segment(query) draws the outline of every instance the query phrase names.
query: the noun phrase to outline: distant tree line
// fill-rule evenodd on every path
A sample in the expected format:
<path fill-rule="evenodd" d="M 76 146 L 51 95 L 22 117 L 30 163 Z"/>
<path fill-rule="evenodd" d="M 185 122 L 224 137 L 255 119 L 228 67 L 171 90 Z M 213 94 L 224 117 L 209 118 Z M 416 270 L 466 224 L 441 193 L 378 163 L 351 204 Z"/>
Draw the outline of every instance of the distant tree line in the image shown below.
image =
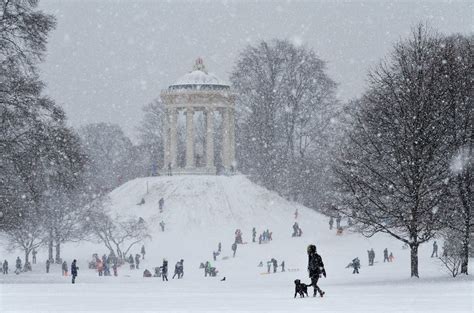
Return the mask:
<path fill-rule="evenodd" d="M 100 239 L 92 229 L 93 223 L 84 218 L 94 208 L 115 227 L 129 229 L 126 235 L 118 234 L 124 244 L 130 239 L 145 238 L 147 230 L 145 221 L 123 221 L 117 217 L 111 218 L 104 210 L 103 206 L 90 206 L 91 202 L 96 202 L 125 179 L 134 177 L 128 165 L 133 159 L 130 150 L 131 144 L 118 127 L 100 124 L 88 126 L 81 130 L 82 138 L 66 124 L 66 115 L 60 106 L 43 94 L 44 83 L 39 79 L 37 66 L 44 58 L 48 34 L 55 26 L 55 18 L 38 10 L 36 0 L 2 1 L 0 5 L 0 235 L 7 243 L 10 250 L 21 249 L 24 253 L 24 261 L 29 262 L 30 252 L 41 247 L 47 247 L 50 261 L 61 262 L 61 246 L 64 242 L 88 239 L 93 240 Z M 122 168 L 126 169 L 125 175 Z"/>

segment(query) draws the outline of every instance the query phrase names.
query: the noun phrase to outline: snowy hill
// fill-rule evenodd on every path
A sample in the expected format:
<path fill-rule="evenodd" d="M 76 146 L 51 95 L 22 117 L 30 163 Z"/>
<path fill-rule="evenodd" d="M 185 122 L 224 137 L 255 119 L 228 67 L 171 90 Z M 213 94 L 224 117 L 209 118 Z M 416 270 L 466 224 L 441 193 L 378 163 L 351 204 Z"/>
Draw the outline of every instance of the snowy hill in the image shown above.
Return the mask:
<path fill-rule="evenodd" d="M 253 183 L 243 175 L 229 177 L 225 176 L 172 176 L 140 178 L 127 182 L 110 193 L 110 207 L 113 212 L 123 215 L 133 215 L 142 217 L 148 220 L 164 220 L 171 231 L 185 232 L 187 233 L 209 229 L 226 229 L 230 231 L 245 227 L 254 227 L 283 226 L 291 230 L 291 221 L 297 208 L 302 215 L 309 214 L 314 217 L 320 216 L 303 206 L 286 200 L 274 193 Z M 165 200 L 163 215 L 159 213 L 158 201 L 161 197 Z M 142 205 L 138 205 L 142 198 L 146 202 Z"/>
<path fill-rule="evenodd" d="M 335 230 L 329 230 L 327 217 L 305 207 L 288 201 L 240 176 L 174 176 L 141 178 L 127 182 L 110 193 L 109 210 L 118 215 L 142 217 L 150 224 L 152 238 L 144 243 L 147 253 L 138 270 L 130 270 L 126 265 L 119 268 L 119 277 L 98 277 L 96 271 L 86 267 L 92 253 L 108 253 L 102 244 L 86 243 L 69 243 L 63 246 L 63 257 L 69 262 L 74 258 L 78 259 L 80 270 L 77 285 L 71 285 L 69 277 L 61 277 L 60 265 L 53 265 L 50 274 L 44 274 L 44 263 L 47 253 L 46 248 L 38 252 L 39 263 L 33 266 L 33 272 L 16 275 L 0 275 L 0 311 L 51 312 L 87 311 L 92 312 L 114 311 L 119 312 L 157 311 L 164 312 L 355 312 L 472 312 L 472 276 L 454 280 L 445 273 L 435 258 L 430 258 L 431 244 L 420 246 L 420 279 L 410 279 L 410 252 L 398 241 L 382 234 L 369 238 L 345 231 L 342 236 L 337 236 Z M 326 291 L 325 298 L 293 299 L 293 280 L 298 278 L 308 284 L 306 246 L 315 243 L 324 261 L 328 277 L 320 281 L 321 288 Z M 164 257 L 169 261 L 169 282 L 163 282 L 158 278 L 142 278 L 142 270 L 160 266 Z M 273 241 L 264 244 L 252 243 L 251 231 L 255 226 L 258 234 L 268 228 L 273 234 Z M 267 275 L 266 262 L 272 258 L 285 262 L 287 271 Z M 219 271 L 218 277 L 205 277 L 198 264 L 209 260 Z M 236 228 L 242 229 L 245 244 L 239 245 L 236 256 L 232 257 L 231 246 Z M 172 279 L 174 264 L 184 258 L 184 279 Z M 297 220 L 303 231 L 302 237 L 291 237 L 295 209 L 299 212 Z M 358 276 L 345 266 L 355 257 L 360 257 L 362 266 Z M 373 247 L 376 253 L 375 266 L 367 266 L 367 251 Z M 394 253 L 395 262 L 383 263 L 383 248 Z M 222 242 L 222 252 L 215 262 L 211 253 L 216 250 L 218 242 Z M 159 212 L 158 200 L 163 197 L 165 201 L 163 214 Z M 167 225 L 163 233 L 158 224 L 163 220 Z M 134 247 L 130 253 L 139 253 L 141 244 Z M 71 307 L 70 303 L 76 303 L 79 295 L 81 300 L 77 307 Z M 13 265 L 15 254 L 6 254 Z M 59 295 L 55 300 L 46 301 L 52 294 Z M 24 293 L 30 295 L 31 301 L 24 301 Z M 143 197 L 146 203 L 139 205 Z M 262 260 L 264 267 L 257 266 Z M 436 301 L 442 295 L 442 301 Z"/>

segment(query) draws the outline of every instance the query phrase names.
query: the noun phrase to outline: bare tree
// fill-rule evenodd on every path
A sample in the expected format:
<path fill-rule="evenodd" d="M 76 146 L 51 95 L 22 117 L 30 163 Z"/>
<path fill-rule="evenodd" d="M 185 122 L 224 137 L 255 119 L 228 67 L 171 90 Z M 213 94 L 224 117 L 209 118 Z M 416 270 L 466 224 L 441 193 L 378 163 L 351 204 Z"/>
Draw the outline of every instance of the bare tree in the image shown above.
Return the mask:
<path fill-rule="evenodd" d="M 87 214 L 87 222 L 85 225 L 87 232 L 93 234 L 93 238 L 103 243 L 109 251 L 114 253 L 119 259 L 124 260 L 132 247 L 150 237 L 147 224 L 142 218 L 135 219 L 133 218 L 126 218 L 118 216 L 112 216 L 103 209 L 105 203 L 104 199 L 98 199 L 93 204 Z"/>
<path fill-rule="evenodd" d="M 239 167 L 269 188 L 295 199 L 304 194 L 311 194 L 312 183 L 318 179 L 316 168 L 322 168 L 326 143 L 325 132 L 337 110 L 334 96 L 336 85 L 325 73 L 325 63 L 311 50 L 303 46 L 298 47 L 285 40 L 274 40 L 270 42 L 261 41 L 257 46 L 249 46 L 242 52 L 231 77 L 232 84 L 238 92 L 237 137 Z"/>
<path fill-rule="evenodd" d="M 474 108 L 473 103 L 474 69 L 473 36 L 467 37 L 458 35 L 445 38 L 442 44 L 443 50 L 442 73 L 445 78 L 443 82 L 444 98 L 449 107 L 446 121 L 448 125 L 446 143 L 451 147 L 451 151 L 446 156 L 450 162 L 452 187 L 450 191 L 453 198 L 450 211 L 446 219 L 447 227 L 458 233 L 462 244 L 462 260 L 461 273 L 468 274 L 468 267 L 471 231 L 474 227 L 473 212 L 473 187 L 474 177 L 473 173 L 474 157 L 473 149 L 474 145 Z"/>
<path fill-rule="evenodd" d="M 27 216 L 22 219 L 22 223 L 13 226 L 9 228 L 4 231 L 4 235 L 6 238 L 7 248 L 11 253 L 17 249 L 21 249 L 24 253 L 24 257 L 25 265 L 29 260 L 29 256 L 32 251 L 41 247 L 45 243 L 46 239 L 44 235 L 44 229 L 42 224 L 38 218 L 34 211 L 30 211 Z"/>
<path fill-rule="evenodd" d="M 438 230 L 442 229 L 441 218 L 448 202 L 447 195 L 449 180 L 449 166 L 445 156 L 450 149 L 445 142 L 447 105 L 443 98 L 443 91 L 441 87 L 442 75 L 439 68 L 442 63 L 441 38 L 422 25 L 413 29 L 411 38 L 397 43 L 389 59 L 371 73 L 369 89 L 361 100 L 355 114 L 351 132 L 347 134 L 350 139 L 349 144 L 342 147 L 340 162 L 335 170 L 346 193 L 339 210 L 358 222 L 363 235 L 371 236 L 379 232 L 386 233 L 409 245 L 411 249 L 411 277 L 418 277 L 418 249 L 419 245 L 432 239 Z"/>

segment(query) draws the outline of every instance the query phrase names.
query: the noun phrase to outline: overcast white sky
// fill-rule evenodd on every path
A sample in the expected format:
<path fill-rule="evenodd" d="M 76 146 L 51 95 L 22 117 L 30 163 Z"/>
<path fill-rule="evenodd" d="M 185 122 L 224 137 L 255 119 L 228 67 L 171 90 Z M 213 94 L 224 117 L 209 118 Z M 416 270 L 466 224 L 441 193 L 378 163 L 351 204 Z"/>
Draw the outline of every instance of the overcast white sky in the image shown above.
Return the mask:
<path fill-rule="evenodd" d="M 412 26 L 423 20 L 443 33 L 473 33 L 474 1 L 242 1 L 130 1 L 88 0 L 78 1 L 41 0 L 39 7 L 57 17 L 57 29 L 51 33 L 48 46 L 47 61 L 41 66 L 43 79 L 47 84 L 47 93 L 64 107 L 73 126 L 99 121 L 112 122 L 121 125 L 129 136 L 136 137 L 135 129 L 142 117 L 141 107 L 157 98 L 161 90 L 192 69 L 193 62 L 200 55 L 209 70 L 226 81 L 240 51 L 247 45 L 274 38 L 285 38 L 312 48 L 328 65 L 328 73 L 339 85 L 339 98 L 345 100 L 359 96 L 364 88 L 367 71 L 386 55 L 394 42 L 408 34 Z"/>

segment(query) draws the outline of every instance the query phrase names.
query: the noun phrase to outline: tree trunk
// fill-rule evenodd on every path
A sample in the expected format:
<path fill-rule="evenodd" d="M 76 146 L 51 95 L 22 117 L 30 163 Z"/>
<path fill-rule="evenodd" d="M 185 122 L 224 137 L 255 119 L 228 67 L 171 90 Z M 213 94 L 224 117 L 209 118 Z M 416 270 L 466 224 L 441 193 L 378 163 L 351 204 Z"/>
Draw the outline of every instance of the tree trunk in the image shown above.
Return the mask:
<path fill-rule="evenodd" d="M 55 253 L 55 258 L 56 264 L 61 264 L 62 262 L 60 255 L 60 242 L 58 241 L 56 241 L 55 249 L 56 255 Z"/>
<path fill-rule="evenodd" d="M 410 243 L 411 253 L 411 277 L 419 277 L 418 270 L 418 250 L 419 244 L 417 243 L 412 243 L 411 245 Z"/>
<path fill-rule="evenodd" d="M 469 254 L 470 234 L 470 218 L 465 220 L 465 227 L 462 246 L 462 253 L 461 274 L 465 274 L 468 275 L 468 270 Z"/>
<path fill-rule="evenodd" d="M 53 231 L 52 228 L 49 232 L 48 245 L 48 260 L 50 260 L 50 262 L 54 262 L 53 253 Z"/>

